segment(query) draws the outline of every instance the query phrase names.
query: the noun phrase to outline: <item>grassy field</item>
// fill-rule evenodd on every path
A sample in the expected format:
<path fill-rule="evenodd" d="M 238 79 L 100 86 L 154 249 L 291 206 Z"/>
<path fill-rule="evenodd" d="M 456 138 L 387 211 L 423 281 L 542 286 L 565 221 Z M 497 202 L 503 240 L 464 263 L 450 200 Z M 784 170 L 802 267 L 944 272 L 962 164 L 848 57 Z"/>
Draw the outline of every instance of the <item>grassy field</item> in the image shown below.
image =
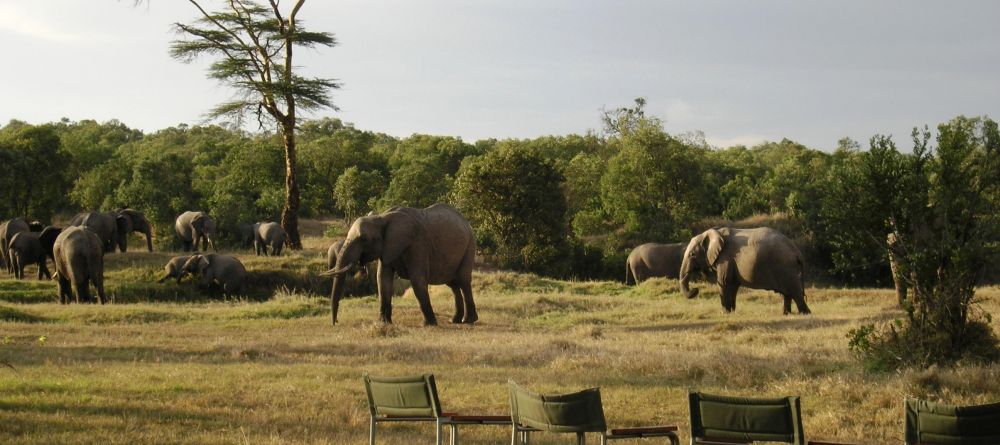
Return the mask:
<path fill-rule="evenodd" d="M 886 374 L 867 374 L 847 351 L 847 331 L 864 323 L 887 321 L 899 315 L 891 289 L 808 289 L 812 316 L 781 316 L 780 297 L 767 292 L 741 291 L 736 314 L 722 313 L 716 291 L 702 283 L 702 297 L 683 300 L 673 282 L 654 280 L 632 288 L 613 282 L 567 282 L 504 272 L 476 274 L 474 291 L 482 320 L 474 326 L 450 325 L 423 328 L 417 304 L 409 293 L 395 300 L 394 326 L 378 325 L 375 297 L 352 298 L 342 305 L 339 326 L 330 326 L 326 283 L 314 277 L 325 266 L 321 256 L 328 241 L 315 232 L 306 242 L 307 250 L 276 259 L 258 259 L 242 253 L 257 289 L 249 298 L 229 302 L 199 293 L 189 284 L 154 284 L 169 253 L 133 253 L 108 255 L 108 288 L 115 305 L 55 305 L 55 283 L 0 279 L 0 357 L 17 369 L 0 369 L 0 443 L 9 444 L 329 444 L 366 443 L 368 416 L 360 377 L 363 372 L 385 375 L 435 373 L 445 410 L 475 413 L 506 413 L 508 378 L 540 391 L 566 391 L 600 385 L 610 426 L 677 423 L 687 441 L 686 393 L 690 387 L 708 392 L 753 396 L 801 395 L 806 437 L 881 444 L 902 442 L 901 402 L 906 395 L 962 404 L 1000 401 L 1000 366 L 964 366 Z M 386 443 L 433 443 L 432 427 L 399 424 L 384 428 Z M 465 427 L 463 444 L 509 443 L 509 430 L 502 427 Z M 452 296 L 446 287 L 433 287 L 432 298 L 439 320 L 451 319 Z M 995 315 L 1000 309 L 1000 287 L 981 289 L 984 309 Z M 568 443 L 569 437 L 537 435 L 532 443 Z M 261 289 L 287 283 L 272 293 Z"/>

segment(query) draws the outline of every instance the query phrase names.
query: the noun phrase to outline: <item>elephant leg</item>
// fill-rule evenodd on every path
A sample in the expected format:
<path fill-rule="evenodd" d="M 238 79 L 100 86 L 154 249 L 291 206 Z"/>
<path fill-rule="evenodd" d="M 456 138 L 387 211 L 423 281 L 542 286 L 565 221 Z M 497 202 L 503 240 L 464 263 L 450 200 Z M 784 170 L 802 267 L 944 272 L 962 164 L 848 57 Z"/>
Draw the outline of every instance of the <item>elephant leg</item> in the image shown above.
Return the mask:
<path fill-rule="evenodd" d="M 460 286 L 463 294 L 465 309 L 465 317 L 463 322 L 470 324 L 478 321 L 478 314 L 473 297 L 471 282 L 469 281 L 464 281 Z"/>
<path fill-rule="evenodd" d="M 99 278 L 92 281 L 96 290 L 100 304 L 104 305 L 107 301 L 103 284 L 103 278 Z"/>
<path fill-rule="evenodd" d="M 810 309 L 806 303 L 804 297 L 804 291 L 790 298 L 796 303 L 799 314 L 805 315 L 811 313 Z"/>
<path fill-rule="evenodd" d="M 411 285 L 415 296 L 418 302 L 424 318 L 424 324 L 427 326 L 437 325 L 437 321 L 431 305 L 426 281 L 422 277 L 415 279 L 411 278 Z"/>
<path fill-rule="evenodd" d="M 43 279 L 43 275 L 47 279 L 51 279 L 52 277 L 50 272 L 47 268 L 46 262 L 45 262 L 44 258 L 38 263 L 38 279 L 41 280 Z"/>
<path fill-rule="evenodd" d="M 59 274 L 57 282 L 57 287 L 61 304 L 68 304 L 70 295 L 71 287 L 70 281 L 61 274 Z"/>
<path fill-rule="evenodd" d="M 437 325 L 437 321 L 431 305 L 428 290 L 428 285 L 426 277 L 422 276 L 410 276 L 411 288 L 417 300 L 424 318 L 424 325 L 427 326 Z M 391 299 L 391 294 L 389 296 Z"/>
<path fill-rule="evenodd" d="M 74 293 L 76 297 L 76 301 L 78 304 L 82 302 L 87 303 L 93 302 L 91 296 L 89 292 L 89 284 L 87 278 L 80 279 L 74 278 L 73 283 Z"/>
<path fill-rule="evenodd" d="M 378 291 L 380 306 L 380 320 L 385 323 L 392 323 L 392 310 L 393 282 L 395 273 L 393 269 L 384 266 L 380 263 L 377 271 Z"/>
<path fill-rule="evenodd" d="M 792 298 L 786 294 L 782 294 L 783 298 L 783 315 L 787 315 L 791 312 L 791 308 Z"/>
<path fill-rule="evenodd" d="M 733 312 L 736 308 L 736 297 L 739 286 L 738 284 L 725 283 L 720 285 L 720 295 L 723 307 L 726 312 Z"/>
<path fill-rule="evenodd" d="M 465 307 L 460 288 L 456 283 L 450 283 L 449 286 L 453 293 L 455 302 L 455 313 L 451 321 L 453 323 L 461 323 L 465 317 Z"/>

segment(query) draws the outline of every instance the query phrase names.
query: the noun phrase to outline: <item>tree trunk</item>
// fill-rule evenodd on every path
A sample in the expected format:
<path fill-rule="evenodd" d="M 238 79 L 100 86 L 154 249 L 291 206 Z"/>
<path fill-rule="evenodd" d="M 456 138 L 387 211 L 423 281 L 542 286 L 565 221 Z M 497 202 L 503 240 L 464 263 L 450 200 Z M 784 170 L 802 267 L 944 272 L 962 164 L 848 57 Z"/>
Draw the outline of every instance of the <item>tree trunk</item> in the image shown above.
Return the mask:
<path fill-rule="evenodd" d="M 297 174 L 296 143 L 293 125 L 283 125 L 282 133 L 284 142 L 286 166 L 285 179 L 286 192 L 285 201 L 281 217 L 281 225 L 287 234 L 286 242 L 289 248 L 295 250 L 301 250 L 302 246 L 298 228 L 298 214 L 300 199 L 296 175 Z"/>

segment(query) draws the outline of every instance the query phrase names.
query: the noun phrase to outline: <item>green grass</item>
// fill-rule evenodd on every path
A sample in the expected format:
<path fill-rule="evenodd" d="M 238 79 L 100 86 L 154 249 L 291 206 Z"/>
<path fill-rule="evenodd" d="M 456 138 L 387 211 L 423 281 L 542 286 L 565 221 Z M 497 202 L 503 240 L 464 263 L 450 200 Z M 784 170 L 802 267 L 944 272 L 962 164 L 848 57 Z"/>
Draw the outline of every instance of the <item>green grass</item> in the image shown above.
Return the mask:
<path fill-rule="evenodd" d="M 393 375 L 434 372 L 445 409 L 477 413 L 507 413 L 506 380 L 513 379 L 538 391 L 566 391 L 600 385 L 610 426 L 676 423 L 687 441 L 687 389 L 751 396 L 801 395 L 807 437 L 871 443 L 901 443 L 903 396 L 967 404 L 1000 401 L 1000 365 L 967 365 L 887 374 L 868 374 L 847 350 L 847 331 L 864 323 L 882 322 L 899 316 L 891 289 L 808 289 L 813 316 L 781 316 L 781 297 L 764 291 L 740 291 L 736 313 L 723 313 L 715 290 L 699 282 L 702 295 L 689 301 L 680 296 L 673 281 L 653 280 L 631 288 L 615 282 L 567 282 L 505 272 L 475 274 L 473 286 L 482 321 L 474 326 L 448 324 L 453 306 L 451 291 L 441 285 L 432 288 L 432 301 L 442 326 L 422 328 L 420 312 L 410 292 L 394 300 L 394 326 L 377 324 L 377 299 L 370 296 L 343 301 L 338 326 L 330 326 L 328 284 L 310 275 L 323 268 L 320 253 L 328 240 L 308 239 L 307 251 L 280 258 L 243 257 L 254 278 L 255 295 L 230 300 L 200 292 L 191 284 L 155 284 L 169 253 L 108 255 L 108 289 L 115 294 L 115 305 L 56 305 L 54 283 L 0 279 L 0 358 L 17 369 L 0 369 L 0 444 L 176 443 L 181 444 L 321 444 L 367 443 L 367 412 L 360 376 L 364 372 Z M 385 427 L 385 443 L 429 443 L 433 438 L 430 425 L 399 425 Z M 509 442 L 509 430 L 500 426 L 463 428 L 463 444 Z M 1000 287 L 980 289 L 984 309 L 995 315 L 1000 307 Z M 566 443 L 567 438 L 539 434 L 532 443 Z"/>

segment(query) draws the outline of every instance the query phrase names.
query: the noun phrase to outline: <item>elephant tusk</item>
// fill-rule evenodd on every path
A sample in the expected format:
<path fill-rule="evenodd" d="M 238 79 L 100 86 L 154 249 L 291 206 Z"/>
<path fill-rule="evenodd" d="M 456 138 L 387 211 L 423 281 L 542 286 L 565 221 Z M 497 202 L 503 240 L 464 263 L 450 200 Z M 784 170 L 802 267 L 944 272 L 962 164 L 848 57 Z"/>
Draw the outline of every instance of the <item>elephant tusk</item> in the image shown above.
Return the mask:
<path fill-rule="evenodd" d="M 351 265 L 347 265 L 340 268 L 331 269 L 326 272 L 319 274 L 322 276 L 334 276 L 341 275 L 347 272 L 351 269 Z"/>

